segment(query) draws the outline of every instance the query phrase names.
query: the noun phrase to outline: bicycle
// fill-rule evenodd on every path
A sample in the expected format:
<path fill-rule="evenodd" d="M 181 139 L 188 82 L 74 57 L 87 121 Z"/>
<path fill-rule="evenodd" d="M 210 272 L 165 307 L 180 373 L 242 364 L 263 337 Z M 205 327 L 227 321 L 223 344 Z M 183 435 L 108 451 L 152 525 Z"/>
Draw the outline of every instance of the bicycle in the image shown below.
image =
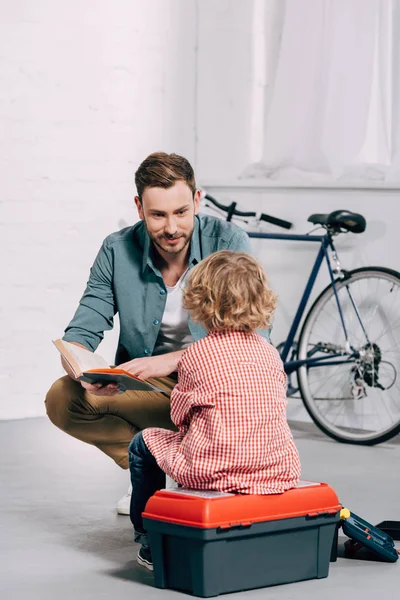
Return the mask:
<path fill-rule="evenodd" d="M 400 273 L 384 267 L 363 267 L 347 271 L 341 267 L 333 239 L 341 233 L 361 234 L 365 231 L 366 221 L 363 216 L 346 210 L 338 210 L 328 214 L 313 214 L 308 219 L 315 227 L 325 229 L 324 235 L 248 232 L 251 238 L 298 241 L 317 243 L 320 247 L 289 331 L 287 339 L 278 347 L 288 378 L 288 396 L 299 391 L 306 410 L 317 426 L 326 434 L 337 441 L 362 445 L 373 445 L 387 440 L 400 433 L 400 398 L 397 377 L 400 366 L 400 315 L 396 316 L 396 310 L 400 313 L 399 291 L 400 287 Z M 287 229 L 293 227 L 290 222 L 261 213 L 238 211 L 236 201 L 225 206 L 203 191 L 205 206 L 223 214 L 227 220 L 266 222 Z M 305 315 L 310 296 L 324 259 L 328 267 L 330 283 L 318 296 Z M 298 388 L 293 385 L 292 376 L 296 372 Z M 302 327 L 297 342 L 295 339 L 301 323 Z"/>

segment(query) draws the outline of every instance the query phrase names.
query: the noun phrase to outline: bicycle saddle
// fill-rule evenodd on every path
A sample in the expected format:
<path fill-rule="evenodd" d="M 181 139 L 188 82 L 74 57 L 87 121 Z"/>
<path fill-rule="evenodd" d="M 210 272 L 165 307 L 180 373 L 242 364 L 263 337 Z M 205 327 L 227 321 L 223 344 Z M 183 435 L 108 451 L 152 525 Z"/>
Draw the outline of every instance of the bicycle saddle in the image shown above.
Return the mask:
<path fill-rule="evenodd" d="M 366 227 L 366 220 L 362 215 L 345 210 L 337 210 L 327 214 L 313 214 L 308 218 L 308 222 L 326 227 L 335 231 L 346 231 L 354 233 L 361 233 L 365 231 Z"/>

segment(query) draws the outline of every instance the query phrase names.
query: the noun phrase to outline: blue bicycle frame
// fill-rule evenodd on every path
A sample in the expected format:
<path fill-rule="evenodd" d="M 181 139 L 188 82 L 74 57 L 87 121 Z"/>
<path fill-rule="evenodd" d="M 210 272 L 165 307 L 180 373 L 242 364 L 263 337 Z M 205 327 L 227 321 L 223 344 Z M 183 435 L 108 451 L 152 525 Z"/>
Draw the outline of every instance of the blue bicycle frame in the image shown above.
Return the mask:
<path fill-rule="evenodd" d="M 320 248 L 298 307 L 287 338 L 281 353 L 281 357 L 284 364 L 286 373 L 289 374 L 295 371 L 300 367 L 304 365 L 313 366 L 333 365 L 353 362 L 357 354 L 355 351 L 351 356 L 346 352 L 346 359 L 343 358 L 344 353 L 332 353 L 328 356 L 316 357 L 309 356 L 305 359 L 301 360 L 287 360 L 289 353 L 293 346 L 294 340 L 322 263 L 325 257 L 327 264 L 331 282 L 332 284 L 346 341 L 348 342 L 348 336 L 342 310 L 337 292 L 334 274 L 330 263 L 328 249 L 330 248 L 335 251 L 331 235 L 328 233 L 322 236 L 314 235 L 280 234 L 276 234 L 248 232 L 249 237 L 253 238 L 311 242 L 320 243 Z M 341 357 L 341 360 L 332 360 Z"/>

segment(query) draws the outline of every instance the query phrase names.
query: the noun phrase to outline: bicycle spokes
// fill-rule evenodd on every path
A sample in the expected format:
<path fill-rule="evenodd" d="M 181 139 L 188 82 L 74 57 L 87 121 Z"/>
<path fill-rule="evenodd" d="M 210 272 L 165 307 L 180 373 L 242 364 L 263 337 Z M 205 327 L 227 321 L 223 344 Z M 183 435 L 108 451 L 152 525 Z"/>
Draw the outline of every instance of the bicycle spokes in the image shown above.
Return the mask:
<path fill-rule="evenodd" d="M 400 369 L 400 277 L 387 275 L 383 270 L 364 269 L 353 274 L 343 282 L 336 282 L 336 293 L 346 325 L 346 332 L 343 331 L 342 320 L 339 316 L 335 292 L 331 286 L 312 309 L 304 327 L 299 344 L 299 359 L 309 358 L 307 367 L 300 367 L 299 380 L 304 401 L 311 415 L 331 435 L 340 439 L 367 441 L 382 437 L 400 424 L 400 389 L 397 374 Z"/>

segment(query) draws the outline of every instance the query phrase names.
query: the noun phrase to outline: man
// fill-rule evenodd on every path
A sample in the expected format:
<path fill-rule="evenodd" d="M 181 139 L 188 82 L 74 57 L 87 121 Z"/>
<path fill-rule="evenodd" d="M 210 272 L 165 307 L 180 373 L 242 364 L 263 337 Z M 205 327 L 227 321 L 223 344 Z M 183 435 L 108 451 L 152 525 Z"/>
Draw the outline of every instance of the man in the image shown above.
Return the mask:
<path fill-rule="evenodd" d="M 149 426 L 174 429 L 170 416 L 169 396 L 176 382 L 177 365 L 186 347 L 206 334 L 202 326 L 191 321 L 182 306 L 182 289 L 187 271 L 216 250 L 227 249 L 240 252 L 251 252 L 247 234 L 236 226 L 206 215 L 199 215 L 200 192 L 196 187 L 193 169 L 184 157 L 159 152 L 150 155 L 139 167 L 135 175 L 137 191 L 135 202 L 141 220 L 133 226 L 112 234 L 106 238 L 92 267 L 88 283 L 75 315 L 67 327 L 63 339 L 95 352 L 105 331 L 113 328 L 113 316 L 119 312 L 120 334 L 115 363 L 131 373 L 163 389 L 166 393 L 129 391 L 120 394 L 117 385 L 88 384 L 76 380 L 67 364 L 62 363 L 68 375 L 55 382 L 45 398 L 48 417 L 59 428 L 80 440 L 95 445 L 124 469 L 128 469 L 128 445 L 137 432 Z M 116 505 L 119 514 L 129 514 L 130 492 Z"/>

